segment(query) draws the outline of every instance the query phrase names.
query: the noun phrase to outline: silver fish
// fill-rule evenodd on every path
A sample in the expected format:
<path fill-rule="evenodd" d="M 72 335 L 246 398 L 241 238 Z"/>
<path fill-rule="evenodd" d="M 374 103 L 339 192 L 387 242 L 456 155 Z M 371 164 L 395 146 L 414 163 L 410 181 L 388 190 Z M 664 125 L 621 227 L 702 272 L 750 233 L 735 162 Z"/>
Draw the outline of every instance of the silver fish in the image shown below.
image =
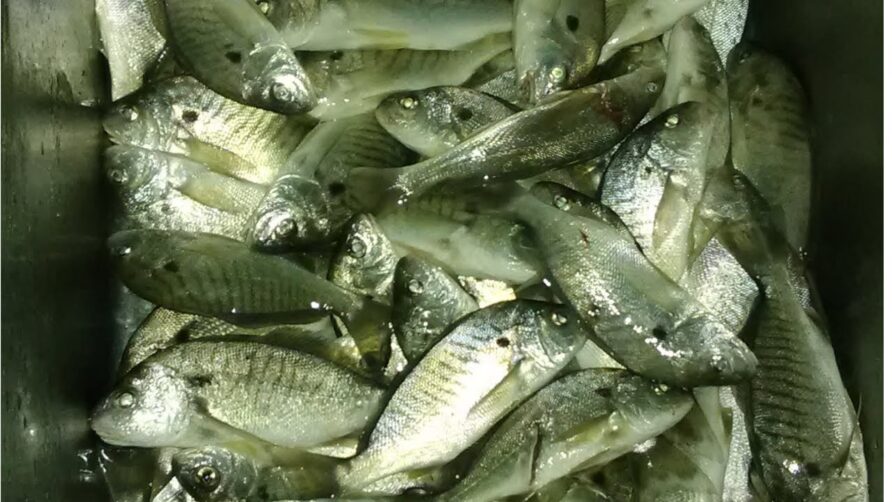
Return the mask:
<path fill-rule="evenodd" d="M 539 182 L 531 187 L 530 193 L 546 204 L 550 204 L 561 210 L 577 216 L 599 220 L 611 226 L 630 241 L 634 243 L 635 239 L 620 217 L 608 207 L 599 203 L 594 199 L 572 189 L 554 182 Z"/>
<path fill-rule="evenodd" d="M 477 302 L 451 277 L 441 268 L 407 255 L 398 262 L 394 278 L 394 305 L 392 317 L 396 338 L 408 361 L 413 363 L 419 360 L 453 322 L 477 309 Z"/>
<path fill-rule="evenodd" d="M 353 218 L 347 227 L 346 235 L 334 256 L 329 273 L 329 278 L 332 283 L 360 295 L 368 296 L 388 305 L 392 303 L 392 296 L 394 273 L 399 259 L 393 247 L 373 217 L 367 214 L 360 214 Z"/>
<path fill-rule="evenodd" d="M 732 120 L 732 155 L 734 167 L 747 176 L 769 204 L 794 248 L 803 248 L 807 242 L 811 195 L 811 160 L 805 93 L 790 69 L 776 57 L 746 44 L 740 44 L 730 53 L 728 65 Z"/>
<path fill-rule="evenodd" d="M 101 35 L 103 51 L 108 61 L 111 77 L 111 95 L 113 100 L 117 100 L 139 89 L 145 81 L 145 77 L 158 62 L 167 45 L 167 25 L 162 0 L 97 0 L 95 4 L 96 17 Z"/>
<path fill-rule="evenodd" d="M 395 94 L 384 100 L 378 107 L 375 114 L 380 124 L 392 135 L 405 145 L 424 156 L 431 157 L 442 153 L 466 139 L 482 128 L 507 117 L 514 113 L 516 109 L 491 96 L 475 90 L 460 87 L 442 86 L 415 91 Z"/>
<path fill-rule="evenodd" d="M 442 496 L 440 500 L 473 501 L 484 502 L 539 489 L 551 482 L 578 471 L 604 465 L 632 450 L 636 445 L 661 433 L 676 424 L 691 409 L 692 401 L 688 393 L 680 390 L 664 390 L 658 385 L 624 371 L 600 369 L 577 372 L 561 378 L 540 391 L 507 417 L 489 439 L 466 477 L 453 489 Z"/>
<path fill-rule="evenodd" d="M 595 67 L 605 34 L 605 13 L 604 0 L 517 0 L 514 7 L 515 21 L 513 33 L 518 83 L 522 94 L 528 102 L 535 104 L 555 92 L 575 87 Z"/>
<path fill-rule="evenodd" d="M 542 252 L 551 276 L 567 301 L 574 307 L 590 330 L 594 341 L 620 363 L 638 373 L 676 386 L 718 385 L 738 382 L 752 375 L 756 364 L 755 357 L 739 339 L 689 294 L 672 281 L 641 254 L 637 247 L 611 226 L 598 220 L 574 216 L 525 194 L 515 197 L 506 209 L 530 227 Z"/>
<path fill-rule="evenodd" d="M 614 79 L 562 94 L 536 107 L 515 114 L 491 125 L 444 153 L 419 163 L 396 169 L 382 170 L 360 168 L 352 172 L 347 184 L 349 197 L 362 207 L 373 208 L 404 203 L 445 182 L 479 186 L 488 182 L 530 177 L 558 166 L 571 165 L 591 160 L 610 149 L 635 126 L 656 98 L 663 81 L 662 70 L 643 67 L 638 70 Z"/>
<path fill-rule="evenodd" d="M 316 95 L 308 76 L 285 41 L 274 27 L 253 4 L 242 0 L 221 0 L 210 2 L 199 0 L 164 0 L 172 40 L 183 61 L 191 72 L 211 89 L 228 98 L 244 104 L 286 114 L 296 114 L 308 111 L 315 105 Z"/>
<path fill-rule="evenodd" d="M 98 406 L 91 419 L 92 428 L 108 444 L 145 447 L 175 446 L 192 447 L 243 441 L 255 438 L 285 447 L 311 447 L 363 429 L 378 411 L 384 392 L 370 381 L 315 356 L 266 344 L 243 342 L 197 341 L 179 344 L 154 354 L 130 372 Z"/>
<path fill-rule="evenodd" d="M 426 50 L 453 50 L 489 35 L 511 32 L 511 2 L 504 0 L 432 0 L 421 2 L 413 0 L 387 0 L 372 2 L 361 0 L 267 0 L 267 15 L 292 47 L 313 51 L 368 48 L 391 49 L 406 48 Z"/>
<path fill-rule="evenodd" d="M 142 91 L 117 103 L 103 119 L 103 127 L 113 142 L 185 155 L 225 174 L 261 184 L 268 184 L 273 181 L 279 168 L 311 128 L 312 123 L 301 116 L 286 116 L 240 104 L 215 93 L 191 77 L 173 77 L 156 83 Z"/>
<path fill-rule="evenodd" d="M 329 120 L 358 114 L 374 110 L 385 97 L 395 92 L 421 89 L 442 85 L 459 85 L 468 80 L 480 66 L 510 47 L 510 38 L 506 33 L 488 37 L 451 51 L 430 50 L 426 51 L 405 49 L 393 50 L 353 50 L 303 53 L 300 57 L 320 95 L 318 106 L 312 110 L 311 115 L 322 120 Z"/>
<path fill-rule="evenodd" d="M 471 445 L 521 401 L 546 383 L 571 360 L 585 339 L 575 315 L 565 307 L 524 300 L 497 304 L 473 313 L 459 321 L 453 329 L 425 355 L 396 390 L 370 435 L 368 448 L 353 459 L 341 479 L 343 486 L 356 489 L 393 473 L 445 464 Z"/>
<path fill-rule="evenodd" d="M 655 38 L 667 31 L 681 18 L 695 12 L 705 4 L 708 0 L 677 0 L 669 2 L 662 0 L 631 0 L 626 6 L 621 19 L 614 30 L 609 34 L 600 54 L 599 63 L 605 62 L 623 48 Z"/>
<path fill-rule="evenodd" d="M 741 41 L 748 13 L 749 0 L 710 0 L 706 5 L 693 14 L 699 23 L 707 29 L 723 64 L 727 61 L 729 54 L 733 47 Z"/>

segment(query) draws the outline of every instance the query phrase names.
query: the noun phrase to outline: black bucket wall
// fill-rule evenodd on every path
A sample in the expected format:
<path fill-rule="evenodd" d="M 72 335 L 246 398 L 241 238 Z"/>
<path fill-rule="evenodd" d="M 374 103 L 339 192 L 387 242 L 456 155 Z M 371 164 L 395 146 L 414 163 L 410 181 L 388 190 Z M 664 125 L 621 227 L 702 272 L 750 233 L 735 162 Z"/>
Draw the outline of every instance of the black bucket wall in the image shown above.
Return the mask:
<path fill-rule="evenodd" d="M 79 456 L 95 443 L 86 421 L 90 409 L 109 388 L 124 339 L 116 333 L 111 306 L 116 295 L 106 258 L 107 215 L 99 157 L 105 141 L 99 121 L 108 93 L 108 75 L 99 47 L 92 0 L 2 0 L 2 240 L 2 319 L 2 491 L 9 501 L 107 500 L 109 495 L 102 479 L 95 479 L 90 459 Z M 853 400 L 859 405 L 870 477 L 871 500 L 882 500 L 882 88 L 881 65 L 882 3 L 877 0 L 784 1 L 753 0 L 746 37 L 782 56 L 797 72 L 810 99 L 813 126 L 814 210 L 808 261 L 822 297 L 841 370 Z"/>

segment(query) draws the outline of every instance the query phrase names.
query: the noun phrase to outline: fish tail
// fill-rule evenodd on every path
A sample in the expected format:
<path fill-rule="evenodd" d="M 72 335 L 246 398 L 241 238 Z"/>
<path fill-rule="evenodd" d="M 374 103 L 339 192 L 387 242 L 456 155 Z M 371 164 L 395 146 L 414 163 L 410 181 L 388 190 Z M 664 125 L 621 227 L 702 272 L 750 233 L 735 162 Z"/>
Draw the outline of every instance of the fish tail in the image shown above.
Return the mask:
<path fill-rule="evenodd" d="M 355 210 L 374 212 L 389 206 L 402 205 L 412 193 L 400 183 L 400 177 L 404 172 L 404 168 L 372 168 L 360 167 L 352 170 L 346 182 L 347 190 L 347 201 Z"/>

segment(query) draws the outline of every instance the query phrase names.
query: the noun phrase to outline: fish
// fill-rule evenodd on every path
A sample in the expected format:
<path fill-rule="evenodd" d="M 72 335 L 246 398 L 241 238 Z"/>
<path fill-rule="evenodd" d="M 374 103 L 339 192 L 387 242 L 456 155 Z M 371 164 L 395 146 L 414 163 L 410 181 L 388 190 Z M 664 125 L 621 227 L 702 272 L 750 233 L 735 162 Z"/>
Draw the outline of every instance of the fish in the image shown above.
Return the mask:
<path fill-rule="evenodd" d="M 335 254 L 329 272 L 329 280 L 334 284 L 362 296 L 371 297 L 384 304 L 392 305 L 392 297 L 394 274 L 399 257 L 373 216 L 366 214 L 359 214 L 348 223 L 346 235 Z"/>
<path fill-rule="evenodd" d="M 460 85 L 471 77 L 480 66 L 510 47 L 510 37 L 506 34 L 496 34 L 449 51 L 400 49 L 386 50 L 342 50 L 301 53 L 300 58 L 319 94 L 319 102 L 309 115 L 320 120 L 332 120 L 375 110 L 381 101 L 394 92 L 417 90 L 439 85 Z"/>
<path fill-rule="evenodd" d="M 462 87 L 450 86 L 440 86 L 421 90 L 394 94 L 382 101 L 375 112 L 375 116 L 384 129 L 403 144 L 422 155 L 432 157 L 440 154 L 453 147 L 483 128 L 515 113 L 517 109 L 485 93 Z"/>
<path fill-rule="evenodd" d="M 96 17 L 101 36 L 102 51 L 108 61 L 111 79 L 111 99 L 117 100 L 138 90 L 146 81 L 146 77 L 158 63 L 167 47 L 167 24 L 162 0 L 97 0 L 95 4 Z"/>
<path fill-rule="evenodd" d="M 475 186 L 502 181 L 527 178 L 559 166 L 567 166 L 588 161 L 606 152 L 630 132 L 655 100 L 663 81 L 663 70 L 641 66 L 637 71 L 603 82 L 562 94 L 533 108 L 519 112 L 489 126 L 442 154 L 409 166 L 385 170 L 358 168 L 351 172 L 347 182 L 348 197 L 359 207 L 372 209 L 403 204 L 425 193 L 440 183 L 461 184 Z"/>
<path fill-rule="evenodd" d="M 287 465 L 279 465 L 265 454 L 258 456 L 247 453 L 240 449 L 209 446 L 181 450 L 173 456 L 172 463 L 174 476 L 191 496 L 200 502 L 223 500 L 238 500 L 253 501 L 332 496 L 336 490 L 334 482 L 334 463 L 328 459 L 304 453 L 292 453 Z"/>
<path fill-rule="evenodd" d="M 723 64 L 728 60 L 728 56 L 733 47 L 741 41 L 746 22 L 749 4 L 749 0 L 710 0 L 706 5 L 693 14 L 694 18 L 707 29 Z"/>
<path fill-rule="evenodd" d="M 580 351 L 577 354 L 575 364 L 580 370 L 603 368 L 625 369 L 622 365 L 615 361 L 612 357 L 590 340 L 587 340 Z"/>
<path fill-rule="evenodd" d="M 370 434 L 367 448 L 352 460 L 339 478 L 342 485 L 350 489 L 358 489 L 390 474 L 446 464 L 482 437 L 485 432 L 527 397 L 544 385 L 573 358 L 585 339 L 575 315 L 567 307 L 532 301 L 521 300 L 497 304 L 477 311 L 461 319 L 418 363 L 396 389 Z M 444 438 L 443 431 L 451 431 Z"/>
<path fill-rule="evenodd" d="M 288 448 L 305 448 L 320 445 L 363 429 L 373 419 L 382 404 L 384 391 L 373 382 L 320 358 L 297 351 L 252 342 L 194 341 L 171 346 L 149 357 L 125 376 L 111 393 L 99 403 L 91 418 L 91 427 L 107 444 L 142 447 L 198 447 L 259 440 Z"/>
<path fill-rule="evenodd" d="M 629 0 L 624 8 L 621 19 L 614 30 L 608 36 L 602 47 L 598 62 L 603 64 L 623 48 L 658 37 L 673 27 L 678 20 L 687 15 L 694 13 L 706 4 L 707 0 L 680 0 L 669 2 L 661 0 Z"/>
<path fill-rule="evenodd" d="M 599 203 L 594 199 L 572 189 L 557 183 L 544 181 L 537 183 L 530 188 L 530 193 L 546 204 L 550 204 L 559 209 L 573 215 L 598 220 L 611 226 L 632 243 L 636 242 L 634 237 L 620 217 L 608 207 Z"/>
<path fill-rule="evenodd" d="M 553 482 L 538 490 L 528 499 L 537 502 L 609 502 L 610 500 L 603 491 L 589 482 L 575 478 L 563 478 Z"/>
<path fill-rule="evenodd" d="M 578 471 L 604 465 L 630 451 L 638 444 L 663 432 L 679 422 L 691 408 L 692 400 L 688 392 L 675 389 L 663 389 L 657 384 L 622 370 L 601 369 L 580 371 L 563 377 L 545 387 L 508 416 L 493 433 L 465 477 L 451 490 L 437 499 L 444 501 L 490 501 L 543 488 L 549 483 Z"/>
<path fill-rule="evenodd" d="M 155 82 L 135 94 L 115 103 L 112 108 L 103 118 L 103 127 L 113 143 L 134 146 L 184 155 L 224 174 L 255 183 L 268 185 L 273 182 L 280 167 L 312 127 L 313 122 L 302 116 L 287 116 L 248 106 L 226 98 L 212 91 L 191 76 L 177 76 Z"/>
<path fill-rule="evenodd" d="M 754 377 L 739 388 L 747 417 L 755 468 L 772 500 L 866 500 L 867 483 L 857 414 L 842 382 L 825 321 L 820 314 L 815 295 L 801 293 L 801 283 L 806 283 L 804 266 L 781 227 L 777 226 L 771 206 L 744 174 L 729 166 L 711 178 L 701 209 L 701 216 L 717 228 L 718 237 L 758 285 L 763 294 L 742 336 L 760 361 Z"/>
<path fill-rule="evenodd" d="M 730 411 L 731 417 L 730 443 L 727 462 L 723 482 L 722 500 L 726 502 L 749 501 L 757 500 L 755 492 L 751 486 L 750 478 L 751 474 L 752 453 L 747 430 L 745 413 L 739 400 L 736 395 L 736 387 L 719 387 L 719 395 L 721 406 Z"/>
<path fill-rule="evenodd" d="M 510 32 L 512 28 L 511 2 L 506 0 L 434 0 L 421 3 L 411 0 L 385 0 L 372 3 L 361 0 L 267 0 L 267 16 L 290 46 L 305 51 L 316 51 L 377 48 L 382 49 L 454 50 L 490 35 Z"/>
<path fill-rule="evenodd" d="M 283 114 L 299 114 L 309 111 L 316 103 L 316 93 L 305 70 L 280 34 L 255 5 L 243 0 L 220 0 L 209 2 L 198 0 L 164 0 L 171 39 L 183 63 L 196 78 L 221 95 L 243 104 Z"/>
<path fill-rule="evenodd" d="M 426 260 L 443 268 L 454 275 L 498 280 L 513 285 L 524 284 L 537 280 L 544 272 L 544 265 L 524 227 L 502 217 L 485 215 L 457 215 L 455 198 L 448 195 L 441 196 L 427 196 L 405 206 L 381 213 L 378 217 L 378 222 L 387 237 L 397 249 L 398 253 L 412 255 Z"/>
<path fill-rule="evenodd" d="M 648 258 L 672 279 L 677 280 L 687 267 L 693 241 L 693 229 L 697 206 L 701 199 L 709 172 L 707 160 L 716 115 L 707 105 L 696 102 L 685 102 L 662 113 L 630 135 L 615 154 L 604 176 L 600 201 L 615 212 L 628 228 Z"/>
<path fill-rule="evenodd" d="M 684 387 L 738 383 L 752 376 L 757 361 L 746 345 L 694 298 L 663 273 L 640 252 L 638 248 L 613 227 L 598 220 L 575 216 L 540 201 L 532 194 L 518 194 L 502 209 L 530 227 L 548 268 L 549 274 L 566 302 L 579 314 L 593 341 L 619 363 L 637 373 L 667 384 Z"/>
<path fill-rule="evenodd" d="M 416 363 L 436 343 L 449 326 L 459 319 L 478 309 L 477 303 L 461 286 L 456 280 L 440 267 L 411 256 L 404 256 L 397 264 L 394 275 L 392 320 L 396 339 L 409 363 Z"/>
<path fill-rule="evenodd" d="M 443 466 L 433 467 L 411 471 L 397 473 L 378 480 L 363 488 L 357 495 L 380 497 L 387 496 L 413 498 L 425 497 L 442 491 L 451 486 L 464 470 L 462 463 L 463 457 L 468 457 L 468 452 L 464 452 L 458 459 Z"/>
<path fill-rule="evenodd" d="M 730 53 L 728 67 L 732 127 L 731 152 L 734 167 L 746 176 L 764 197 L 793 247 L 797 249 L 804 248 L 807 243 L 810 213 L 812 177 L 807 104 L 803 89 L 790 68 L 777 57 L 746 43 L 741 43 Z"/>
<path fill-rule="evenodd" d="M 378 124 L 374 116 L 370 113 L 318 124 L 279 169 L 277 178 L 255 211 L 250 224 L 251 232 L 249 239 L 256 248 L 269 251 L 278 251 L 315 245 L 332 240 L 341 235 L 354 212 L 346 206 L 343 195 L 345 180 L 352 167 L 359 165 L 378 167 L 391 167 L 405 164 L 412 158 L 411 153 Z"/>
<path fill-rule="evenodd" d="M 596 64 L 605 34 L 605 11 L 604 0 L 517 0 L 514 7 L 514 54 L 516 61 L 517 84 L 526 100 L 534 105 L 554 92 L 573 88 L 592 71 Z"/>

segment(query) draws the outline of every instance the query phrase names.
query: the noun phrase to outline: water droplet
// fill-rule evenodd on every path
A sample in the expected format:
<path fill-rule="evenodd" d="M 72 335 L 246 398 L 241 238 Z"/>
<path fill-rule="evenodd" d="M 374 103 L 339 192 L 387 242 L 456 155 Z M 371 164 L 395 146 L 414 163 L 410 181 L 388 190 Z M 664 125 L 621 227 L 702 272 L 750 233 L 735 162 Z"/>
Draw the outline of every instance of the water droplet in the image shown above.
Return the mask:
<path fill-rule="evenodd" d="M 232 309 L 231 307 L 230 313 L 234 315 L 238 314 L 238 309 L 234 307 Z"/>
<path fill-rule="evenodd" d="M 673 114 L 668 117 L 665 122 L 666 127 L 671 128 L 673 128 L 678 125 L 679 121 L 679 119 L 678 115 Z"/>
<path fill-rule="evenodd" d="M 139 115 L 137 110 L 130 106 L 126 105 L 121 107 L 119 111 L 122 117 L 126 120 L 130 122 L 136 121 L 138 119 Z"/>
<path fill-rule="evenodd" d="M 123 257 L 128 255 L 132 252 L 132 248 L 130 247 L 123 247 L 125 248 L 120 248 L 118 252 L 118 255 Z"/>
<path fill-rule="evenodd" d="M 408 284 L 408 290 L 413 294 L 418 295 L 424 293 L 424 287 L 422 283 L 415 279 L 411 279 Z"/>
<path fill-rule="evenodd" d="M 566 324 L 568 320 L 567 319 L 567 318 L 559 313 L 556 312 L 551 314 L 551 319 L 554 324 L 558 326 L 562 326 Z"/>
<path fill-rule="evenodd" d="M 361 258 L 365 256 L 367 251 L 367 246 L 361 239 L 357 237 L 352 237 L 348 243 L 348 253 L 355 258 Z"/>
<path fill-rule="evenodd" d="M 321 304 L 320 303 L 315 301 L 311 301 L 310 303 L 310 307 L 315 310 L 319 310 L 321 308 Z"/>
<path fill-rule="evenodd" d="M 784 466 L 791 474 L 796 475 L 800 474 L 802 471 L 802 466 L 799 462 L 792 460 L 787 459 L 782 462 Z"/>
<path fill-rule="evenodd" d="M 654 82 L 649 82 L 645 87 L 646 92 L 651 93 L 655 93 L 658 91 L 659 85 Z"/>
<path fill-rule="evenodd" d="M 656 445 L 656 438 L 651 438 L 633 446 L 633 452 L 638 453 L 645 453 Z"/>
<path fill-rule="evenodd" d="M 407 96 L 400 99 L 399 103 L 402 108 L 409 110 L 416 108 L 419 104 L 418 100 L 411 96 Z"/>
<path fill-rule="evenodd" d="M 565 197 L 561 195 L 556 195 L 553 200 L 554 206 L 564 211 L 568 210 L 570 206 L 569 200 Z"/>

